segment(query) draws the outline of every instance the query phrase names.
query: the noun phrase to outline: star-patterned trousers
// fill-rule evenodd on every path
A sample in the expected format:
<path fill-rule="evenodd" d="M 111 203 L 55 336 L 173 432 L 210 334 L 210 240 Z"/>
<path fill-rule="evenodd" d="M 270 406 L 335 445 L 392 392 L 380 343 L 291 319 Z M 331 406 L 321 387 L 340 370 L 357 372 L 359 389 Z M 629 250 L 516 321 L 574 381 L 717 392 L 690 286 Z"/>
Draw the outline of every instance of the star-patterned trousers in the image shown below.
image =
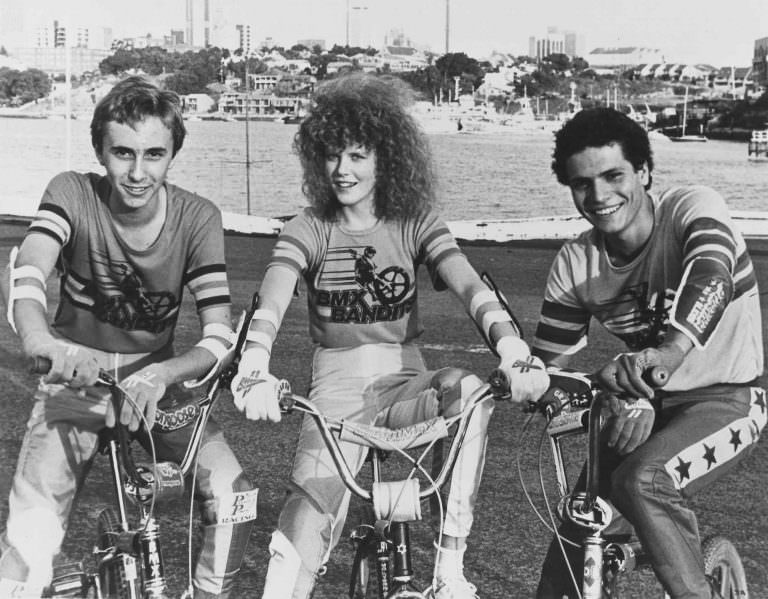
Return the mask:
<path fill-rule="evenodd" d="M 609 500 L 618 512 L 604 534 L 608 539 L 627 540 L 633 536 L 640 540 L 655 572 L 665 590 L 673 599 L 708 598 L 710 591 L 704 575 L 697 518 L 684 501 L 729 472 L 749 454 L 766 423 L 766 391 L 757 387 L 730 385 L 718 385 L 689 391 L 670 393 L 661 400 L 652 434 L 646 442 L 629 455 L 619 456 L 604 444 L 601 451 L 600 496 Z M 537 595 L 539 599 L 578 596 L 574 589 L 559 544 L 553 539 L 543 565 Z M 582 584 L 581 549 L 566 546 L 566 551 L 578 584 Z M 558 532 L 577 543 L 583 535 L 574 525 L 564 524 Z M 574 488 L 584 490 L 585 471 Z"/>

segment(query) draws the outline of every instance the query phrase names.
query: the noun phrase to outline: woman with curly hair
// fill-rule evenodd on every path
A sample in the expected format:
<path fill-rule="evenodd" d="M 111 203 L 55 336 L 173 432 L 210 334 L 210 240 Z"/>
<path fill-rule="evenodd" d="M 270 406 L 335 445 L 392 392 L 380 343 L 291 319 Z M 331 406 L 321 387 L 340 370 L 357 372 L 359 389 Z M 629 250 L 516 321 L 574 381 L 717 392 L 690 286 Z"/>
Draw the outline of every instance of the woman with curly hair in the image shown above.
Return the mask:
<path fill-rule="evenodd" d="M 416 271 L 424 263 L 436 283 L 453 291 L 501 358 L 501 367 L 511 376 L 513 398 L 522 401 L 540 396 L 549 382 L 544 371 L 530 368 L 530 348 L 519 338 L 510 317 L 464 256 L 444 222 L 434 213 L 434 173 L 426 138 L 408 112 L 409 89 L 399 80 L 354 72 L 329 81 L 318 89 L 312 109 L 300 126 L 294 142 L 303 167 L 303 189 L 312 205 L 287 223 L 277 241 L 260 289 L 259 305 L 248 327 L 248 341 L 231 387 L 236 405 L 249 419 L 280 421 L 277 380 L 269 371 L 270 350 L 299 277 L 306 281 L 311 337 L 315 347 L 309 397 L 326 416 L 397 428 L 461 410 L 462 400 L 482 383 L 477 376 L 458 368 L 428 370 L 414 341 L 422 331 L 418 318 Z M 311 418 L 303 421 L 286 500 L 270 545 L 271 556 L 263 597 L 270 599 L 307 599 L 342 529 L 350 497 Z M 483 465 L 491 402 L 475 411 L 451 479 L 441 545 L 436 548 L 435 597 L 476 599 L 476 588 L 463 577 L 463 557 Z M 357 470 L 362 466 L 366 449 L 344 442 L 344 458 Z M 398 284 L 382 285 L 379 274 L 386 269 Z"/>

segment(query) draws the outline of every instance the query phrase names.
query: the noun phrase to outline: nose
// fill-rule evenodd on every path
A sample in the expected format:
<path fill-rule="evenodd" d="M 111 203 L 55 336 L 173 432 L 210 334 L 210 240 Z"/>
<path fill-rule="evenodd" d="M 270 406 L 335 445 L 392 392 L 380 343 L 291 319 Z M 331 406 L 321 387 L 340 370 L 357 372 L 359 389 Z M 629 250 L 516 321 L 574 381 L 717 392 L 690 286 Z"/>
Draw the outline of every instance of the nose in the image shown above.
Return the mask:
<path fill-rule="evenodd" d="M 131 180 L 136 181 L 140 181 L 144 178 L 143 165 L 142 158 L 138 157 L 133 160 L 128 174 Z"/>
<path fill-rule="evenodd" d="M 342 155 L 337 158 L 335 167 L 334 172 L 338 174 L 344 174 L 348 173 L 351 162 L 350 158 Z"/>
<path fill-rule="evenodd" d="M 589 199 L 595 201 L 599 201 L 609 197 L 612 187 L 600 178 L 595 178 L 588 187 L 587 194 Z"/>

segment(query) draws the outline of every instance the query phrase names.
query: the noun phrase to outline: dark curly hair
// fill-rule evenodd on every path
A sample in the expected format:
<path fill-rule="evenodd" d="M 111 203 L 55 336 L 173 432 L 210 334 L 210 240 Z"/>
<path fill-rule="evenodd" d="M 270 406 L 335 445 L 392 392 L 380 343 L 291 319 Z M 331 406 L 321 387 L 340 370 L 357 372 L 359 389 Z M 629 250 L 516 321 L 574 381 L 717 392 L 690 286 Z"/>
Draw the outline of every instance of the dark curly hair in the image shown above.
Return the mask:
<path fill-rule="evenodd" d="M 141 76 L 131 76 L 119 82 L 100 100 L 95 109 L 90 127 L 92 144 L 97 153 L 101 155 L 103 140 L 107 124 L 111 121 L 132 126 L 149 116 L 159 117 L 173 135 L 173 156 L 182 148 L 186 132 L 182 116 L 180 99 L 176 93 L 168 90 L 162 90 Z"/>
<path fill-rule="evenodd" d="M 553 155 L 552 169 L 561 184 L 568 185 L 567 162 L 570 157 L 588 147 L 597 148 L 615 143 L 621 146 L 624 157 L 638 170 L 645 164 L 649 172 L 649 179 L 646 189 L 650 188 L 652 180 L 650 174 L 653 169 L 653 157 L 647 132 L 636 122 L 624 114 L 611 108 L 601 107 L 581 110 L 555 134 L 555 149 Z"/>
<path fill-rule="evenodd" d="M 303 190 L 317 214 L 323 219 L 332 220 L 336 218 L 340 206 L 326 171 L 326 157 L 356 143 L 376 153 L 376 175 L 374 209 L 376 217 L 388 220 L 407 218 L 421 214 L 435 203 L 434 170 L 430 148 L 425 135 L 409 112 L 408 107 L 413 97 L 413 90 L 399 79 L 356 71 L 338 76 L 318 86 L 312 108 L 301 124 L 294 140 L 294 146 L 303 167 Z"/>

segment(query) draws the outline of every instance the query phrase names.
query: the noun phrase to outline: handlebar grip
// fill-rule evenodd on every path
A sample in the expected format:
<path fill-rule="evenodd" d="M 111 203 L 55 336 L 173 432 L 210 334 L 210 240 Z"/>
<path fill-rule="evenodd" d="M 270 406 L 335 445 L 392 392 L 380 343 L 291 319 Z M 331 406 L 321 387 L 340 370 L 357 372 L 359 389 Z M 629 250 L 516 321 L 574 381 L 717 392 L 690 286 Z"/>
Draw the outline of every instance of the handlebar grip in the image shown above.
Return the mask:
<path fill-rule="evenodd" d="M 52 366 L 52 361 L 48 358 L 41 356 L 34 356 L 30 361 L 30 366 L 29 370 L 31 374 L 36 374 L 43 375 L 48 374 Z"/>
<path fill-rule="evenodd" d="M 500 396 L 508 395 L 510 390 L 510 381 L 506 372 L 499 368 L 494 369 L 489 377 L 488 382 L 491 387 L 494 394 Z"/>
<path fill-rule="evenodd" d="M 645 372 L 644 377 L 643 377 L 650 386 L 657 388 L 663 387 L 669 381 L 669 371 L 663 366 L 656 366 Z"/>
<path fill-rule="evenodd" d="M 291 389 L 290 383 L 286 380 L 283 379 L 279 381 L 278 398 L 280 411 L 284 413 L 291 412 L 294 407 L 295 403 Z"/>

